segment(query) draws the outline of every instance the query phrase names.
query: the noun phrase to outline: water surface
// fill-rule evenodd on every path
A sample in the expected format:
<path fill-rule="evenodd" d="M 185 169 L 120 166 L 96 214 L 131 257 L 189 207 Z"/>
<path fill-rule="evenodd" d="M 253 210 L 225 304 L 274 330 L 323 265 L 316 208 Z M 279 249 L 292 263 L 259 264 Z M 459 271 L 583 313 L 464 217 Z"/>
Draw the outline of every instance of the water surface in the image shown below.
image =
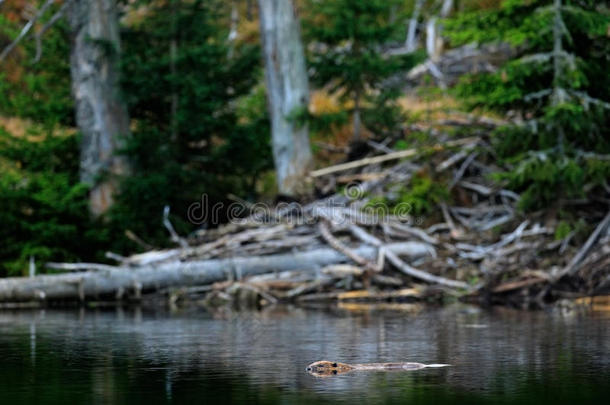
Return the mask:
<path fill-rule="evenodd" d="M 85 310 L 66 311 L 48 310 L 0 312 L 0 404 L 68 404 L 231 403 L 462 403 L 592 403 L 605 403 L 610 396 L 610 317 L 602 313 L 573 313 L 523 312 L 501 309 L 490 311 L 473 307 L 453 306 L 442 308 L 401 307 L 397 310 L 373 311 L 356 308 L 313 309 L 273 308 L 260 312 L 220 312 L 190 311 L 182 313 L 148 312 L 139 309 Z M 453 364 L 450 368 L 400 372 L 358 372 L 327 378 L 317 378 L 305 372 L 306 364 L 324 359 L 355 363 L 408 361 Z"/>

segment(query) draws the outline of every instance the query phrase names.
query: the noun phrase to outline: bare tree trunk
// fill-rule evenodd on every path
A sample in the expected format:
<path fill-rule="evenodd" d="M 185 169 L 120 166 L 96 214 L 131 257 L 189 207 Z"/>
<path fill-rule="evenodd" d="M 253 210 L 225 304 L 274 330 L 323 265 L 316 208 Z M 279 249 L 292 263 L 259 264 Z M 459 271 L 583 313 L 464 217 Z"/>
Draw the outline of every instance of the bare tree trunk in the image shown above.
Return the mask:
<path fill-rule="evenodd" d="M 406 49 L 408 52 L 412 52 L 416 50 L 416 34 L 418 19 L 425 0 L 416 0 L 412 16 L 408 23 L 407 36 L 405 44 Z"/>
<path fill-rule="evenodd" d="M 561 14 L 561 0 L 554 0 L 553 10 L 554 8 L 553 35 L 554 40 L 553 51 L 553 61 L 554 67 L 553 88 L 553 92 L 551 100 L 553 106 L 556 106 L 565 102 L 566 98 L 566 93 L 561 85 L 562 67 L 562 63 L 561 59 L 563 50 L 562 39 L 562 32 L 564 25 Z M 559 124 L 558 129 L 558 146 L 559 152 L 563 157 L 564 153 L 564 140 L 565 136 L 563 127 Z"/>
<path fill-rule="evenodd" d="M 235 42 L 237 38 L 238 34 L 237 30 L 239 21 L 239 13 L 237 0 L 233 0 L 231 4 L 230 27 L 230 31 L 228 36 L 229 48 L 228 57 L 232 59 L 235 47 Z"/>
<path fill-rule="evenodd" d="M 436 54 L 436 16 L 427 21 L 426 26 L 426 50 L 429 58 L 433 58 Z"/>
<path fill-rule="evenodd" d="M 441 24 L 437 24 L 437 18 L 433 17 L 428 21 L 426 29 L 427 31 L 426 46 L 429 57 L 434 60 L 439 57 L 443 47 L 443 40 L 441 36 L 442 28 Z M 442 6 L 440 12 L 440 18 L 447 18 L 449 15 L 453 6 L 453 0 L 443 0 Z"/>
<path fill-rule="evenodd" d="M 357 141 L 360 140 L 361 134 L 361 121 L 360 98 L 360 94 L 358 93 L 354 95 L 354 99 L 353 122 L 353 141 Z"/>
<path fill-rule="evenodd" d="M 116 155 L 120 137 L 129 134 L 129 121 L 125 104 L 121 101 L 119 91 L 119 68 L 118 64 L 120 51 L 119 31 L 115 0 L 74 0 L 67 11 L 68 19 L 72 32 L 70 65 L 71 63 L 72 88 L 76 106 L 76 122 L 83 136 L 81 150 L 81 180 L 91 185 L 90 208 L 93 215 L 98 215 L 106 211 L 112 204 L 116 186 L 116 176 L 127 172 L 128 166 L 125 158 Z M 103 180 L 99 177 L 103 175 L 107 175 Z"/>
<path fill-rule="evenodd" d="M 453 0 L 443 0 L 443 2 L 440 14 L 442 18 L 446 18 L 449 14 L 451 10 L 453 7 Z"/>
<path fill-rule="evenodd" d="M 300 36 L 299 24 L 292 0 L 259 0 L 259 15 L 264 53 L 266 84 L 272 127 L 272 143 L 279 193 L 286 195 L 293 196 L 307 193 L 308 187 L 304 180 L 312 164 L 312 160 L 307 127 L 297 125 L 288 119 L 289 114 L 308 107 L 309 92 L 303 47 Z"/>
<path fill-rule="evenodd" d="M 178 34 L 177 29 L 177 9 L 176 0 L 171 0 L 171 14 L 172 34 L 172 38 L 170 42 L 170 71 L 173 81 L 172 85 L 171 106 L 171 140 L 177 140 L 179 128 L 178 123 L 178 106 L 179 100 L 176 83 L 175 84 L 177 70 L 176 69 L 177 55 L 178 47 L 177 38 Z"/>

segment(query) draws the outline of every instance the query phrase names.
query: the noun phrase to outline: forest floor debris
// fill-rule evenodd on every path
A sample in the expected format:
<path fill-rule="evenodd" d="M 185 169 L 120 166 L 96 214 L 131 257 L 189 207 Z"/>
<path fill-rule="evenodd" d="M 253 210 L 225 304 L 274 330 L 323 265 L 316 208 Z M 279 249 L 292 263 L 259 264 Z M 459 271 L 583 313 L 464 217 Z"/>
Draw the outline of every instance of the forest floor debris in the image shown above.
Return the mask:
<path fill-rule="evenodd" d="M 610 291 L 610 213 L 605 205 L 594 202 L 570 206 L 592 228 L 586 235 L 573 232 L 557 238 L 557 219 L 547 212 L 522 214 L 517 207 L 519 196 L 490 178 L 491 173 L 499 171 L 487 134 L 493 120 L 464 121 L 456 118 L 435 124 L 437 136 L 433 144 L 384 152 L 372 146 L 366 158 L 317 170 L 311 174 L 317 190 L 335 190 L 307 204 L 282 204 L 251 212 L 217 228 L 198 231 L 186 238 L 179 236 L 165 215 L 164 225 L 178 248 L 151 251 L 127 257 L 110 254 L 118 265 L 82 263 L 48 263 L 48 268 L 71 273 L 0 280 L 0 302 L 16 302 L 64 300 L 126 300 L 156 297 L 172 306 L 195 302 L 210 305 L 264 306 L 284 302 L 311 303 L 401 303 L 456 300 L 530 308 L 543 308 L 557 300 L 605 294 Z M 446 185 L 442 198 L 436 198 L 432 183 Z M 448 135 L 455 127 L 468 129 L 469 136 Z M 420 196 L 413 192 L 415 178 L 425 186 Z"/>

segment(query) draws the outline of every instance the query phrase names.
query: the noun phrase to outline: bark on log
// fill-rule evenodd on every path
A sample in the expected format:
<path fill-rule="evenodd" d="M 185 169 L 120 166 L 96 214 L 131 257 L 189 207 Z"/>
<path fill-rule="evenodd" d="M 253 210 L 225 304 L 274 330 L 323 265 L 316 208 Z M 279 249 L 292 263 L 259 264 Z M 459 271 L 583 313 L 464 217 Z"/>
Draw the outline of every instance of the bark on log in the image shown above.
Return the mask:
<path fill-rule="evenodd" d="M 113 269 L 54 275 L 45 275 L 32 278 L 12 278 L 0 279 L 0 302 L 13 302 L 47 300 L 81 300 L 113 297 L 120 298 L 126 293 L 137 296 L 144 292 L 154 291 L 169 287 L 204 285 L 224 280 L 235 274 L 250 276 L 278 271 L 299 270 L 315 272 L 319 267 L 349 261 L 347 257 L 331 248 L 324 248 L 304 252 L 256 257 L 242 257 L 183 262 L 177 261 L 154 266 L 146 266 L 134 268 L 124 267 L 117 267 Z M 388 244 L 385 249 L 398 255 L 404 255 L 415 257 L 428 254 L 428 245 L 415 242 Z M 376 259 L 378 248 L 363 245 L 353 250 L 366 259 Z"/>
<path fill-rule="evenodd" d="M 120 98 L 119 83 L 119 62 L 120 47 L 118 19 L 115 0 L 81 0 L 72 2 L 68 8 L 67 15 L 71 30 L 71 52 L 70 61 L 72 81 L 72 89 L 76 107 L 76 122 L 83 135 L 81 149 L 81 180 L 93 186 L 90 195 L 90 207 L 93 214 L 101 214 L 110 207 L 115 186 L 111 176 L 127 172 L 127 165 L 124 157 L 114 155 L 119 145 L 119 137 L 127 135 L 129 131 L 129 125 L 126 107 Z M 97 179 L 103 172 L 111 175 L 109 179 L 101 182 Z"/>
<path fill-rule="evenodd" d="M 259 14 L 264 57 L 267 94 L 272 126 L 272 146 L 279 190 L 281 194 L 294 196 L 307 193 L 306 175 L 312 165 L 312 158 L 306 125 L 299 126 L 288 117 L 297 111 L 308 107 L 309 91 L 303 46 L 301 41 L 299 25 L 292 0 L 259 0 Z"/>

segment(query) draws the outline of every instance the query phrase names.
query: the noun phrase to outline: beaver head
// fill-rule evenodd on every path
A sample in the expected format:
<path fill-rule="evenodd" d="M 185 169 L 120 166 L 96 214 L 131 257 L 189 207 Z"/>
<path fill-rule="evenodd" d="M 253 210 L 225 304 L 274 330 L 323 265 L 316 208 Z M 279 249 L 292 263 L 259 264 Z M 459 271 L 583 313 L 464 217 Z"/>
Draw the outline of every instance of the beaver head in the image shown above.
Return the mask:
<path fill-rule="evenodd" d="M 353 367 L 349 365 L 342 363 L 327 361 L 317 361 L 307 366 L 306 371 L 315 376 L 322 377 L 330 376 L 347 372 L 353 369 Z"/>

